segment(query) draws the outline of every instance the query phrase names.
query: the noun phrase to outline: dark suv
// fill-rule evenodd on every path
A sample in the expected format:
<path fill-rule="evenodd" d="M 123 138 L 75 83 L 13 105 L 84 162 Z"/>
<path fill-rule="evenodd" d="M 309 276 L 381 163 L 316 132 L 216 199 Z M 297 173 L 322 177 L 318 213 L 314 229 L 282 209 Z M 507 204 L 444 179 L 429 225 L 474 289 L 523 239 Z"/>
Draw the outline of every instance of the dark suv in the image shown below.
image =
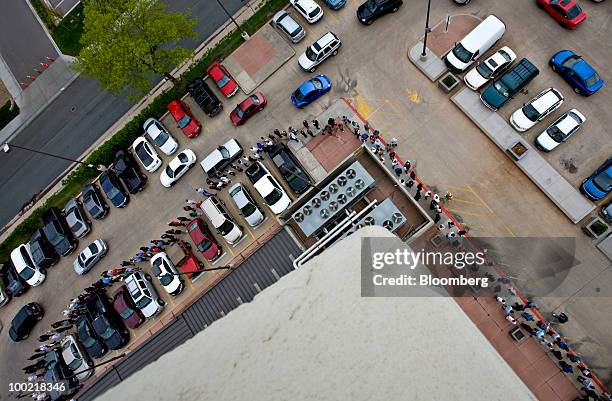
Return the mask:
<path fill-rule="evenodd" d="M 33 234 L 30 241 L 30 252 L 33 262 L 42 269 L 47 269 L 57 263 L 59 259 L 59 255 L 46 238 L 42 229 L 37 229 Z"/>
<path fill-rule="evenodd" d="M 5 263 L 0 266 L 0 277 L 3 281 L 6 289 L 6 291 L 9 296 L 18 297 L 25 293 L 30 287 L 21 277 L 15 270 L 12 262 L 10 259 Z"/>
<path fill-rule="evenodd" d="M 115 155 L 113 166 L 113 169 L 123 182 L 130 193 L 134 194 L 144 189 L 148 177 L 142 173 L 136 165 L 131 155 L 127 152 L 123 150 L 119 150 Z"/>
<path fill-rule="evenodd" d="M 91 325 L 91 322 L 88 316 L 82 315 L 77 318 L 76 327 L 76 333 L 78 341 L 85 347 L 87 352 L 91 358 L 100 358 L 107 353 L 108 349 L 104 342 L 98 337 Z"/>
<path fill-rule="evenodd" d="M 38 303 L 32 302 L 25 305 L 21 308 L 13 319 L 9 331 L 9 335 L 12 340 L 16 342 L 22 341 L 28 337 L 35 324 L 44 317 L 44 312 L 41 306 Z"/>
<path fill-rule="evenodd" d="M 269 154 L 270 158 L 281 174 L 293 192 L 300 194 L 305 192 L 311 185 L 310 179 L 292 153 L 287 148 L 285 144 L 279 143 L 272 148 Z"/>
<path fill-rule="evenodd" d="M 43 213 L 42 220 L 44 225 L 43 230 L 44 234 L 49 242 L 55 249 L 57 253 L 63 256 L 67 256 L 75 250 L 78 243 L 68 225 L 64 217 L 56 207 L 52 207 Z"/>
<path fill-rule="evenodd" d="M 398 11 L 399 7 L 403 4 L 403 0 L 368 0 L 357 8 L 357 17 L 362 24 L 370 25 L 376 19 L 388 13 L 394 12 Z"/>
<path fill-rule="evenodd" d="M 110 350 L 116 350 L 121 348 L 126 345 L 129 341 L 130 336 L 121 319 L 112 306 L 104 293 L 92 296 L 86 304 L 86 308 L 92 323 L 95 334 L 101 339 Z"/>
<path fill-rule="evenodd" d="M 213 117 L 220 113 L 222 109 L 222 104 L 214 93 L 206 83 L 201 78 L 197 78 L 188 85 L 187 89 L 192 98 L 196 101 L 201 108 L 209 117 Z"/>
<path fill-rule="evenodd" d="M 496 111 L 500 108 L 534 78 L 539 74 L 539 71 L 528 59 L 524 58 L 507 71 L 487 87 L 480 97 L 482 102 L 491 110 Z"/>

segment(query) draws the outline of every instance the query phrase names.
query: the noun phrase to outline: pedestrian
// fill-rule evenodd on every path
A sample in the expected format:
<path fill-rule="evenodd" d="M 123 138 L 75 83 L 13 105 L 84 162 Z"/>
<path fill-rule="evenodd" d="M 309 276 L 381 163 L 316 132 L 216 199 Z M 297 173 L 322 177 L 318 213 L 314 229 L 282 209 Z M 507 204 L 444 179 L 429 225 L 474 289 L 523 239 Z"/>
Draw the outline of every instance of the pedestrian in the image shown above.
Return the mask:
<path fill-rule="evenodd" d="M 231 182 L 231 180 L 225 176 L 223 176 L 219 179 L 222 179 L 220 180 L 226 184 L 232 183 Z"/>
<path fill-rule="evenodd" d="M 559 350 L 553 349 L 552 348 L 552 353 L 558 360 L 562 360 L 563 359 L 563 355 L 562 354 Z"/>
<path fill-rule="evenodd" d="M 513 314 L 514 312 L 514 310 L 511 305 L 505 304 L 503 305 L 502 306 L 502 310 L 507 314 Z"/>
<path fill-rule="evenodd" d="M 413 169 L 410 173 L 410 178 L 414 180 L 416 179 L 416 174 L 414 170 Z"/>
<path fill-rule="evenodd" d="M 406 160 L 404 163 L 404 168 L 407 174 L 409 172 L 411 165 L 411 164 L 410 160 Z"/>
<path fill-rule="evenodd" d="M 562 324 L 567 322 L 569 320 L 566 314 L 562 312 L 558 314 L 552 312 L 552 316 L 556 319 L 558 323 Z"/>
<path fill-rule="evenodd" d="M 560 339 L 557 339 L 555 342 L 559 348 L 564 349 L 562 350 L 568 351 L 569 349 L 569 345 L 567 343 Z"/>
<path fill-rule="evenodd" d="M 314 137 L 315 136 L 311 130 L 309 129 L 307 129 L 306 132 L 310 137 Z"/>
<path fill-rule="evenodd" d="M 194 210 L 194 208 L 190 206 L 186 205 L 187 206 L 183 206 L 183 210 L 187 212 Z"/>
<path fill-rule="evenodd" d="M 399 146 L 398 145 L 398 139 L 396 137 L 392 137 L 390 141 L 390 146 L 395 147 Z"/>
<path fill-rule="evenodd" d="M 544 331 L 540 330 L 536 330 L 534 336 L 538 338 L 538 339 L 542 339 L 544 337 L 545 333 Z"/>
<path fill-rule="evenodd" d="M 177 220 L 181 221 L 182 222 L 190 221 L 189 220 L 189 219 L 183 216 L 179 216 L 178 218 L 177 216 Z"/>
<path fill-rule="evenodd" d="M 591 378 L 592 376 L 592 372 L 582 363 L 581 362 L 578 366 L 582 375 L 588 378 Z"/>
<path fill-rule="evenodd" d="M 453 194 L 450 192 L 446 192 L 445 194 L 445 198 L 450 201 L 451 200 L 453 199 Z"/>
<path fill-rule="evenodd" d="M 429 209 L 433 211 L 436 207 L 437 206 L 436 202 L 432 200 L 430 203 Z"/>
<path fill-rule="evenodd" d="M 281 138 L 281 134 L 279 129 L 277 128 L 275 128 L 273 132 L 274 134 L 275 135 L 280 138 Z"/>
<path fill-rule="evenodd" d="M 526 311 L 521 314 L 521 317 L 527 321 L 535 321 L 535 319 L 534 315 Z"/>
<path fill-rule="evenodd" d="M 336 123 L 334 118 L 333 117 L 329 117 L 327 121 L 327 125 L 333 128 L 334 127 Z"/>
<path fill-rule="evenodd" d="M 237 171 L 242 172 L 243 170 L 243 168 L 239 165 L 232 163 L 230 166 Z"/>
<path fill-rule="evenodd" d="M 174 220 L 168 223 L 169 226 L 175 227 L 182 226 L 182 223 L 180 221 Z"/>
<path fill-rule="evenodd" d="M 303 122 L 302 122 L 305 129 L 308 129 L 309 128 L 309 124 L 307 120 L 303 120 Z"/>
<path fill-rule="evenodd" d="M 414 185 L 414 181 L 411 179 L 410 181 L 409 179 L 406 185 L 409 189 L 410 188 Z"/>
<path fill-rule="evenodd" d="M 314 127 L 318 130 L 320 129 L 320 124 L 318 120 L 317 119 L 313 119 L 315 120 L 312 120 L 312 123 Z"/>
<path fill-rule="evenodd" d="M 35 352 L 34 354 L 27 358 L 27 359 L 31 361 L 36 360 L 45 356 L 45 353 L 43 352 Z"/>
<path fill-rule="evenodd" d="M 450 239 L 455 237 L 456 235 L 456 233 L 452 231 L 451 231 L 445 236 Z"/>
<path fill-rule="evenodd" d="M 434 223 L 438 223 L 440 221 L 441 217 L 442 216 L 438 213 L 436 213 L 433 220 L 434 220 Z"/>
<path fill-rule="evenodd" d="M 308 136 L 304 130 L 302 128 L 299 132 L 304 138 L 308 138 Z"/>
<path fill-rule="evenodd" d="M 457 233 L 460 237 L 464 237 L 466 235 L 467 231 L 465 230 L 459 230 Z"/>
<path fill-rule="evenodd" d="M 510 315 L 506 315 L 505 319 L 514 325 L 516 325 L 517 324 L 517 320 L 513 317 Z"/>
<path fill-rule="evenodd" d="M 433 199 L 436 203 L 437 205 L 440 201 L 440 196 L 438 194 L 434 194 L 433 197 Z"/>
<path fill-rule="evenodd" d="M 297 137 L 294 132 L 290 132 L 289 137 L 291 141 L 295 141 L 299 143 L 300 142 L 298 138 Z"/>
<path fill-rule="evenodd" d="M 171 234 L 175 235 L 179 235 L 183 233 L 183 231 L 179 229 L 173 229 L 175 230 L 170 230 L 172 231 Z"/>
<path fill-rule="evenodd" d="M 567 356 L 569 360 L 575 363 L 579 362 L 581 361 L 581 357 L 573 352 L 567 352 Z M 556 338 L 555 339 L 556 341 Z"/>
<path fill-rule="evenodd" d="M 252 147 L 250 148 L 251 152 L 256 154 L 257 153 L 259 152 L 259 147 L 257 146 Z"/>
<path fill-rule="evenodd" d="M 228 174 L 232 176 L 236 176 L 236 173 L 230 170 L 228 170 Z"/>
<path fill-rule="evenodd" d="M 419 201 L 421 197 L 421 193 L 418 191 L 417 191 L 414 197 L 414 200 Z"/>
<path fill-rule="evenodd" d="M 537 327 L 545 332 L 549 332 L 550 328 L 550 327 L 548 324 L 548 323 L 542 321 L 538 321 L 536 324 Z"/>
<path fill-rule="evenodd" d="M 566 373 L 573 373 L 573 369 L 572 365 L 569 364 L 562 360 L 558 362 L 561 367 L 561 370 Z"/>
<path fill-rule="evenodd" d="M 397 175 L 398 178 L 402 175 L 403 171 L 402 167 L 396 166 L 394 170 L 396 175 Z"/>
<path fill-rule="evenodd" d="M 517 302 L 513 305 L 513 308 L 517 311 L 524 311 L 525 307 L 524 305 Z"/>

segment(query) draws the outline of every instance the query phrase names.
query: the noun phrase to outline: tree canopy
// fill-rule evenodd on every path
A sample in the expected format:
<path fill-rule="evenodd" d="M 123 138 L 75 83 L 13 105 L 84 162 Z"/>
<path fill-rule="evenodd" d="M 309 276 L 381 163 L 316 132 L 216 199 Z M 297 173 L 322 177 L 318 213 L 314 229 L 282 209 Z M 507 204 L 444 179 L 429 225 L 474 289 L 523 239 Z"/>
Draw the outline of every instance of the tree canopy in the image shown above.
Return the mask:
<path fill-rule="evenodd" d="M 81 39 L 82 49 L 74 64 L 75 69 L 81 73 L 96 78 L 104 89 L 116 94 L 127 94 L 131 99 L 136 99 L 149 91 L 155 76 L 164 76 L 173 81 L 170 71 L 191 55 L 193 51 L 179 45 L 179 41 L 186 38 L 194 39 L 196 35 L 194 28 L 196 21 L 188 14 L 167 12 L 166 5 L 155 0 L 84 0 L 84 33 Z"/>

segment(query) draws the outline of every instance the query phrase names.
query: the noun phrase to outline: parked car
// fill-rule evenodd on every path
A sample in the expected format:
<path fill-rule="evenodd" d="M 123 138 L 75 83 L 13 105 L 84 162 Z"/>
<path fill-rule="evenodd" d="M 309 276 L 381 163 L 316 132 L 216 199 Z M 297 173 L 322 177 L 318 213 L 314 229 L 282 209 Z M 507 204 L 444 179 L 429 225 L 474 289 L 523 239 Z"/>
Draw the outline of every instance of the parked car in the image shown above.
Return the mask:
<path fill-rule="evenodd" d="M 147 182 L 147 176 L 141 172 L 135 163 L 130 153 L 122 150 L 119 150 L 115 155 L 113 166 L 115 172 L 123 182 L 129 193 L 134 194 L 143 190 Z"/>
<path fill-rule="evenodd" d="M 200 162 L 200 164 L 205 174 L 209 177 L 224 169 L 243 153 L 243 149 L 236 139 L 232 138 L 224 144 L 218 147 L 214 150 Z"/>
<path fill-rule="evenodd" d="M 608 223 L 612 223 L 612 200 L 610 200 L 607 204 L 603 205 L 600 210 L 602 217 L 603 215 L 604 220 L 608 222 Z"/>
<path fill-rule="evenodd" d="M 184 101 L 175 99 L 168 104 L 167 108 L 171 115 L 177 123 L 178 126 L 188 138 L 193 138 L 198 136 L 201 130 L 201 125 L 193 115 L 190 109 Z"/>
<path fill-rule="evenodd" d="M 246 175 L 257 191 L 262 197 L 274 214 L 279 214 L 286 210 L 291 203 L 291 200 L 284 190 L 277 181 L 264 166 L 261 162 L 255 162 L 246 169 Z"/>
<path fill-rule="evenodd" d="M 283 177 L 285 181 L 294 193 L 301 194 L 305 192 L 311 185 L 311 181 L 299 162 L 295 157 L 288 149 L 286 145 L 278 142 L 270 151 L 269 154 L 270 158 Z"/>
<path fill-rule="evenodd" d="M 290 13 L 284 10 L 280 10 L 274 15 L 272 19 L 273 24 L 287 36 L 293 43 L 297 43 L 301 41 L 305 36 L 306 32 L 303 28 L 298 22 L 294 20 Z"/>
<path fill-rule="evenodd" d="M 312 24 L 318 21 L 322 18 L 324 14 L 322 8 L 313 0 L 290 0 L 291 5 L 295 8 L 298 13 L 310 24 Z"/>
<path fill-rule="evenodd" d="M 243 124 L 250 118 L 259 111 L 263 110 L 267 103 L 267 101 L 262 92 L 258 91 L 249 96 L 235 107 L 230 114 L 230 119 L 233 124 L 237 126 Z"/>
<path fill-rule="evenodd" d="M 76 238 L 84 238 L 91 230 L 91 221 L 86 216 L 82 209 L 82 203 L 76 198 L 71 198 L 64 207 L 62 212 L 70 229 Z"/>
<path fill-rule="evenodd" d="M 130 334 L 119 317 L 110 304 L 105 293 L 98 293 L 93 296 L 87 301 L 86 306 L 87 313 L 89 314 L 96 337 L 99 337 L 105 344 L 108 349 L 113 350 L 120 349 L 128 343 L 130 338 Z"/>
<path fill-rule="evenodd" d="M 561 116 L 535 139 L 535 146 L 539 149 L 545 152 L 550 152 L 562 143 L 566 142 L 582 125 L 587 120 L 577 109 L 572 109 Z"/>
<path fill-rule="evenodd" d="M 222 236 L 229 244 L 237 244 L 245 236 L 240 226 L 235 222 L 227 211 L 223 202 L 213 196 L 210 196 L 199 206 L 218 234 Z"/>
<path fill-rule="evenodd" d="M 55 249 L 47 240 L 42 229 L 36 229 L 32 235 L 29 244 L 30 254 L 35 265 L 42 269 L 46 270 L 56 264 L 59 260 L 59 255 L 55 250 Z"/>
<path fill-rule="evenodd" d="M 184 287 L 183 279 L 178 275 L 178 271 L 165 252 L 160 252 L 151 257 L 151 270 L 153 274 L 157 278 L 164 289 L 170 296 L 177 296 L 183 291 Z"/>
<path fill-rule="evenodd" d="M 560 92 L 553 88 L 547 88 L 517 110 L 512 114 L 509 121 L 513 128 L 520 132 L 525 132 L 562 105 L 564 99 Z"/>
<path fill-rule="evenodd" d="M 160 176 L 160 181 L 163 186 L 168 188 L 174 185 L 196 162 L 196 154 L 190 149 L 185 149 L 178 154 L 175 158 L 171 160 L 167 166 L 162 172 Z"/>
<path fill-rule="evenodd" d="M 93 328 L 89 317 L 85 315 L 82 315 L 77 318 L 75 329 L 78 342 L 84 346 L 88 355 L 93 358 L 101 358 L 107 353 L 108 349 L 105 343 L 98 337 Z"/>
<path fill-rule="evenodd" d="M 222 248 L 214 236 L 205 222 L 200 218 L 195 218 L 187 223 L 187 231 L 189 235 L 199 252 L 201 252 L 205 259 L 212 262 L 218 259 L 222 254 Z"/>
<path fill-rule="evenodd" d="M 96 184 L 91 183 L 85 185 L 82 190 L 83 205 L 84 205 L 87 211 L 93 218 L 98 220 L 104 218 L 108 213 L 109 207 L 106 203 L 102 198 L 100 194 L 99 190 Z"/>
<path fill-rule="evenodd" d="M 161 122 L 154 118 L 148 118 L 145 122 L 143 126 L 145 132 L 151 140 L 164 154 L 168 155 L 172 155 L 178 148 L 178 144 L 174 137 L 171 135 Z"/>
<path fill-rule="evenodd" d="M 306 51 L 299 57 L 298 62 L 301 68 L 305 71 L 310 72 L 314 72 L 317 66 L 329 57 L 331 56 L 335 56 L 342 45 L 340 39 L 332 32 L 327 32 L 313 44 L 307 47 Z"/>
<path fill-rule="evenodd" d="M 8 296 L 18 297 L 25 293 L 30 287 L 28 283 L 16 272 L 11 260 L 9 260 L 0 266 L 0 275 L 3 282 L 4 282 L 6 291 Z"/>
<path fill-rule="evenodd" d="M 528 59 L 524 58 L 487 87 L 480 97 L 483 104 L 495 112 L 506 103 L 517 93 L 539 74 L 539 71 Z"/>
<path fill-rule="evenodd" d="M 320 74 L 310 79 L 301 84 L 291 95 L 291 100 L 294 106 L 298 108 L 302 108 L 310 104 L 326 93 L 330 91 L 332 87 L 331 80 L 325 75 Z"/>
<path fill-rule="evenodd" d="M 79 380 L 71 371 L 64 361 L 62 356 L 59 350 L 53 350 L 46 353 L 44 357 L 45 365 L 45 371 L 42 380 L 50 385 L 48 392 L 49 397 L 48 398 L 49 401 L 61 401 L 69 399 L 69 397 L 77 391 L 79 387 Z"/>
<path fill-rule="evenodd" d="M 132 151 L 138 160 L 148 172 L 154 172 L 161 166 L 162 162 L 157 153 L 153 148 L 151 144 L 143 137 L 139 137 L 132 143 Z"/>
<path fill-rule="evenodd" d="M 604 80 L 598 74 L 595 69 L 580 56 L 569 50 L 561 50 L 553 55 L 549 62 L 552 70 L 560 74 L 562 78 L 566 80 L 576 93 L 586 96 L 594 94 L 604 86 Z"/>
<path fill-rule="evenodd" d="M 586 179 L 582 183 L 580 187 L 581 192 L 591 200 L 600 200 L 606 197 L 612 190 L 612 157 L 607 160 Z"/>
<path fill-rule="evenodd" d="M 214 93 L 202 78 L 197 78 L 186 87 L 190 95 L 200 107 L 209 117 L 213 117 L 220 113 L 223 107 L 222 104 Z"/>
<path fill-rule="evenodd" d="M 75 250 L 78 242 L 73 235 L 64 217 L 56 207 L 52 207 L 43 212 L 42 219 L 44 225 L 43 230 L 46 238 L 55 249 L 57 253 L 63 256 L 67 256 Z"/>
<path fill-rule="evenodd" d="M 29 244 L 21 244 L 12 251 L 10 255 L 14 267 L 19 276 L 31 286 L 37 286 L 43 283 L 46 277 L 46 270 L 40 268 L 33 262 L 29 248 Z"/>
<path fill-rule="evenodd" d="M 257 227 L 265 220 L 265 216 L 262 210 L 258 206 L 245 186 L 239 182 L 229 188 L 229 194 L 237 208 L 240 210 L 240 213 L 251 227 Z"/>
<path fill-rule="evenodd" d="M 61 355 L 63 360 L 73 374 L 76 374 L 76 378 L 81 381 L 88 379 L 92 375 L 94 371 L 93 367 L 94 363 L 86 352 L 83 347 L 76 339 L 73 335 L 68 335 L 62 339 L 61 344 L 62 351 Z"/>
<path fill-rule="evenodd" d="M 549 13 L 562 27 L 569 29 L 575 29 L 586 20 L 587 15 L 574 0 L 535 0 L 538 7 L 543 9 Z"/>
<path fill-rule="evenodd" d="M 100 186 L 104 192 L 107 197 L 115 207 L 122 208 L 126 206 L 129 202 L 129 194 L 123 187 L 119 179 L 112 170 L 107 170 L 100 173 L 99 180 Z"/>
<path fill-rule="evenodd" d="M 145 321 L 145 317 L 135 304 L 128 291 L 126 286 L 122 284 L 113 294 L 113 308 L 121 317 L 126 326 L 132 329 L 139 327 Z"/>
<path fill-rule="evenodd" d="M 36 323 L 44 318 L 44 310 L 37 302 L 32 302 L 25 305 L 20 309 L 12 320 L 10 329 L 9 330 L 9 336 L 14 342 L 18 342 L 28 338 L 31 331 Z"/>
<path fill-rule="evenodd" d="M 388 13 L 396 12 L 403 3 L 403 0 L 368 0 L 357 8 L 357 17 L 360 22 L 367 25 L 371 25 L 375 19 L 377 19 Z"/>
<path fill-rule="evenodd" d="M 160 298 L 151 281 L 151 277 L 147 274 L 137 271 L 126 278 L 124 282 L 133 301 L 136 306 L 143 314 L 147 318 L 151 317 L 160 313 L 163 309 L 165 304 L 164 300 Z"/>
<path fill-rule="evenodd" d="M 334 10 L 338 10 L 345 6 L 347 2 L 347 0 L 324 0 L 325 4 L 331 9 Z"/>
<path fill-rule="evenodd" d="M 73 263 L 73 267 L 76 273 L 80 275 L 86 274 L 88 272 L 108 253 L 108 246 L 106 242 L 100 238 L 94 241 L 81 251 Z"/>
<path fill-rule="evenodd" d="M 239 88 L 238 85 L 231 75 L 223 65 L 217 61 L 214 61 L 207 69 L 206 71 L 209 76 L 215 83 L 224 96 L 229 98 L 236 94 Z"/>
<path fill-rule="evenodd" d="M 516 55 L 508 46 L 504 46 L 496 52 L 483 61 L 479 62 L 478 65 L 471 70 L 465 75 L 464 80 L 466 84 L 470 89 L 477 90 L 483 86 L 505 69 L 516 59 Z"/>

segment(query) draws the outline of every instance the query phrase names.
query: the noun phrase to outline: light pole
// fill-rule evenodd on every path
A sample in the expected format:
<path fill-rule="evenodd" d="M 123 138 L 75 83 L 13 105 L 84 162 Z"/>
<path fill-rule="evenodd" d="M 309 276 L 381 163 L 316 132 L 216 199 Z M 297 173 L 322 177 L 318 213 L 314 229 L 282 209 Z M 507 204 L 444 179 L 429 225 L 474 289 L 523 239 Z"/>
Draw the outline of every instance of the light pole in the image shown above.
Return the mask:
<path fill-rule="evenodd" d="M 239 31 L 241 30 L 241 27 L 221 2 L 221 0 L 216 0 L 218 4 L 226 14 L 236 26 Z M 250 39 L 250 37 L 246 31 L 242 30 L 241 32 L 241 36 L 246 40 Z M 242 3 L 245 0 L 241 0 Z"/>
<path fill-rule="evenodd" d="M 425 29 L 424 39 L 422 52 L 420 57 L 424 60 L 427 56 L 426 50 L 427 38 L 429 32 L 431 32 L 431 28 L 429 26 L 430 9 L 431 5 L 431 0 L 428 0 L 427 11 Z"/>
<path fill-rule="evenodd" d="M 89 168 L 94 168 L 98 170 L 98 171 L 102 171 L 106 170 L 106 167 L 102 165 L 96 165 L 90 164 L 77 160 L 68 158 L 63 156 L 50 153 L 21 146 L 6 142 L 3 146 L 3 152 L 8 153 L 12 147 L 19 149 L 28 151 L 34 153 L 41 154 L 43 155 L 60 159 L 83 165 Z"/>

